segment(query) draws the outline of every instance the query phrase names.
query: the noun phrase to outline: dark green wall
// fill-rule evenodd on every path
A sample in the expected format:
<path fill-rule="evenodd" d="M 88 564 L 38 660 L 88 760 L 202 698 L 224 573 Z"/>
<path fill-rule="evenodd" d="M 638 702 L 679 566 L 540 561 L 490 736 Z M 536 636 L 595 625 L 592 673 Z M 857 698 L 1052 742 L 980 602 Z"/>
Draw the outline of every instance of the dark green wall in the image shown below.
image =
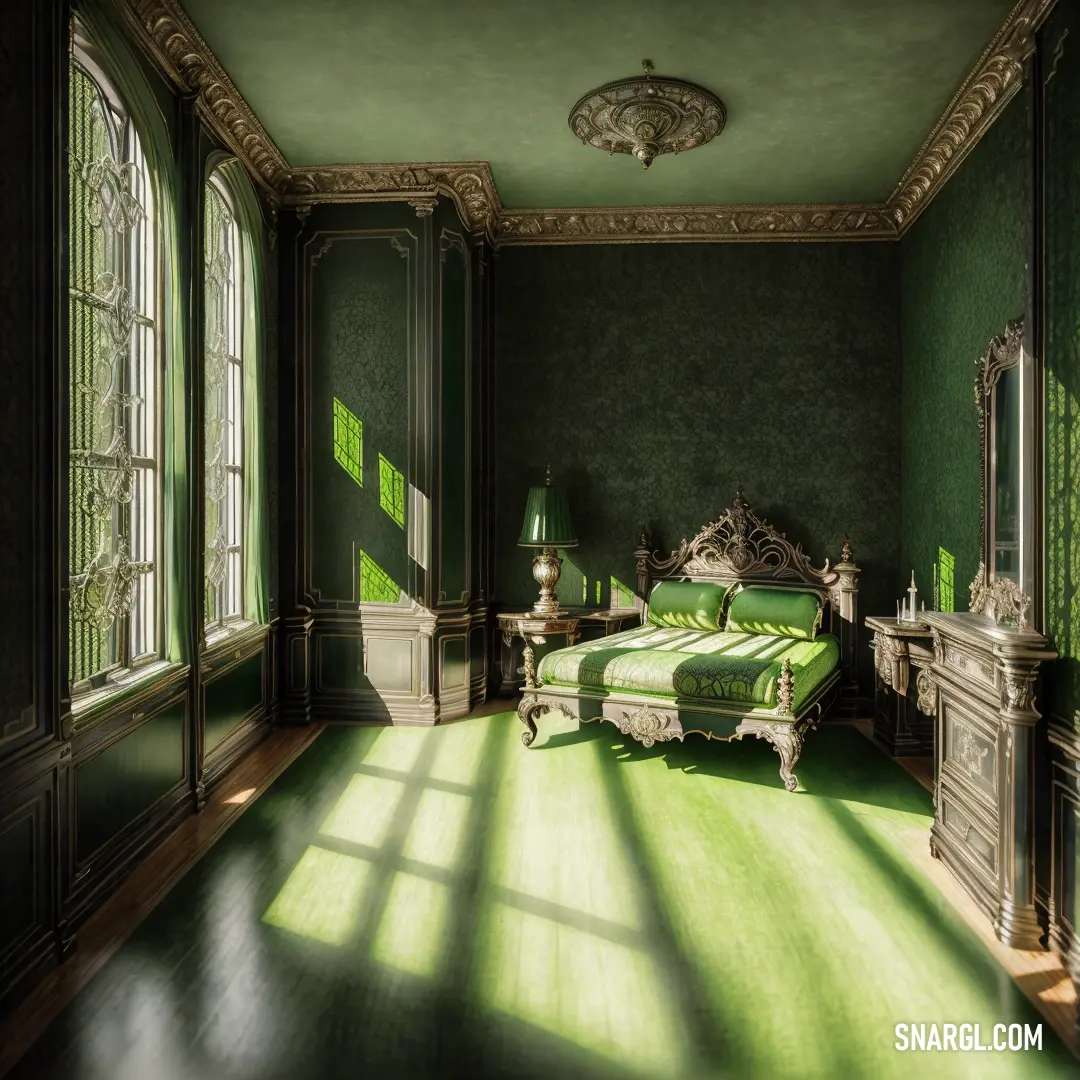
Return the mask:
<path fill-rule="evenodd" d="M 556 480 L 567 485 L 580 545 L 570 556 L 579 591 L 581 574 L 603 582 L 602 602 L 607 604 L 609 575 L 633 585 L 633 551 L 644 523 L 656 547 L 670 548 L 725 510 L 740 482 L 750 504 L 803 546 L 816 564 L 836 559 L 847 535 L 863 572 L 860 610 L 889 611 L 900 586 L 898 248 L 887 244 L 641 245 L 509 248 L 500 253 L 497 287 L 496 585 L 499 604 L 523 604 L 536 598 L 528 550 L 516 548 L 528 485 L 540 482 L 548 459 Z"/>
<path fill-rule="evenodd" d="M 311 580 L 325 601 L 354 601 L 360 549 L 369 554 L 400 588 L 408 589 L 408 547 L 405 529 L 380 508 L 379 453 L 407 477 L 409 468 L 409 418 L 410 322 L 415 268 L 403 254 L 402 238 L 387 230 L 328 229 L 314 233 L 311 278 L 311 409 L 310 424 L 312 492 Z M 333 398 L 337 398 L 363 423 L 363 488 L 334 458 Z"/>
<path fill-rule="evenodd" d="M 1007 321 L 1025 315 L 1027 294 L 1029 137 L 1026 97 L 1017 96 L 901 242 L 901 343 L 903 363 L 901 461 L 903 525 L 902 573 L 913 571 L 930 607 L 933 569 L 940 545 L 955 555 L 956 610 L 967 610 L 969 585 L 978 570 L 980 536 L 979 503 L 980 446 L 973 392 L 977 360 L 985 353 L 991 338 L 1004 332 Z"/>
<path fill-rule="evenodd" d="M 1046 424 L 1046 531 L 1047 535 L 1046 594 L 1047 631 L 1060 655 L 1047 680 L 1046 703 L 1049 712 L 1070 723 L 1080 705 L 1080 598 L 1076 597 L 1080 579 L 1080 486 L 1080 12 L 1076 3 L 1064 3 L 1056 9 L 1046 27 L 1047 74 L 1054 72 L 1045 85 L 1045 340 L 1047 409 Z"/>
<path fill-rule="evenodd" d="M 440 432 L 439 445 L 440 496 L 436 506 L 436 535 L 439 548 L 439 570 L 438 599 L 454 605 L 467 601 L 469 560 L 467 537 L 470 513 L 468 440 L 470 393 L 468 342 L 469 324 L 469 255 L 459 227 L 441 232 L 438 321 L 440 342 L 438 352 L 440 368 L 438 391 Z M 456 236 L 458 244 L 450 242 Z"/>

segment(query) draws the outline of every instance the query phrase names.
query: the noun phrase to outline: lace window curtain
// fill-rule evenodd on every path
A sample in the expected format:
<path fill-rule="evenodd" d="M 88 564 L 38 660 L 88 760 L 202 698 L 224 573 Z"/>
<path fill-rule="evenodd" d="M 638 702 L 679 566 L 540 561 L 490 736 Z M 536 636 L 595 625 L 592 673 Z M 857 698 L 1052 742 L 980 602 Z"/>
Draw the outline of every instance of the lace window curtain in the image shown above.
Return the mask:
<path fill-rule="evenodd" d="M 91 55 L 82 29 L 76 24 L 69 78 L 69 586 L 69 671 L 73 694 L 103 683 L 109 674 L 161 656 L 160 549 L 162 531 L 160 339 L 161 278 L 151 173 L 136 129 L 120 98 Z"/>

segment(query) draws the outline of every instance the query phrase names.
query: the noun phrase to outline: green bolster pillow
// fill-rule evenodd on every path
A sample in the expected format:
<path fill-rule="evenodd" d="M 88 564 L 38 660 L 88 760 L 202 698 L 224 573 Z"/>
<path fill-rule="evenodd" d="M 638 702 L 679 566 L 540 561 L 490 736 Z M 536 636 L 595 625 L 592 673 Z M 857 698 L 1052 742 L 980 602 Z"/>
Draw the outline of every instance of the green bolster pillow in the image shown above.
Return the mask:
<path fill-rule="evenodd" d="M 720 630 L 724 602 L 729 586 L 706 582 L 687 582 L 663 581 L 654 587 L 649 598 L 648 622 L 652 625 L 706 630 Z"/>
<path fill-rule="evenodd" d="M 747 587 L 736 594 L 730 604 L 726 626 L 727 631 L 780 636 L 798 639 L 814 640 L 821 623 L 822 613 L 821 598 L 813 592 L 782 590 L 760 587 Z"/>

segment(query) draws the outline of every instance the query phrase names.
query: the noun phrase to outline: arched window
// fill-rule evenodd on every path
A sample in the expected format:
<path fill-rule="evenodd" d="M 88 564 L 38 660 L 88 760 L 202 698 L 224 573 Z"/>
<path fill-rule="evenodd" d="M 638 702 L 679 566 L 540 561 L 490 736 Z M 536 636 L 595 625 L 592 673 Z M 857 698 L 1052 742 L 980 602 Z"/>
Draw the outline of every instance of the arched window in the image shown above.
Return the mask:
<path fill-rule="evenodd" d="M 69 422 L 70 547 L 69 670 L 73 696 L 162 654 L 160 579 L 162 524 L 161 469 L 162 452 L 160 312 L 162 307 L 162 282 L 151 175 L 138 134 L 121 99 L 99 65 L 79 23 L 75 25 L 69 87 Z"/>
<path fill-rule="evenodd" d="M 207 630 L 223 629 L 229 621 L 241 619 L 244 613 L 244 533 L 245 529 L 244 454 L 244 264 L 240 232 L 232 196 L 221 176 L 215 172 L 205 186 L 205 344 L 204 405 L 205 427 L 205 618 Z"/>

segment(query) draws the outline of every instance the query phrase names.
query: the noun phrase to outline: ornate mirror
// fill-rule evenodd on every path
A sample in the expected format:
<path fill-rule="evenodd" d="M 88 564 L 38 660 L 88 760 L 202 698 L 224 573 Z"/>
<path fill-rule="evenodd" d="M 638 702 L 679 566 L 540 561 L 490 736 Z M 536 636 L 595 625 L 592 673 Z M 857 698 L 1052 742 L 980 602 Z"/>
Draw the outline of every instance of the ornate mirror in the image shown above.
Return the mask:
<path fill-rule="evenodd" d="M 981 572 L 972 585 L 972 610 L 1025 624 L 1034 580 L 1034 523 L 1033 514 L 1034 472 L 1034 428 L 1029 387 L 1030 357 L 1024 347 L 1024 321 L 1009 322 L 1003 335 L 992 340 L 985 355 L 979 359 L 974 387 L 981 443 Z"/>

